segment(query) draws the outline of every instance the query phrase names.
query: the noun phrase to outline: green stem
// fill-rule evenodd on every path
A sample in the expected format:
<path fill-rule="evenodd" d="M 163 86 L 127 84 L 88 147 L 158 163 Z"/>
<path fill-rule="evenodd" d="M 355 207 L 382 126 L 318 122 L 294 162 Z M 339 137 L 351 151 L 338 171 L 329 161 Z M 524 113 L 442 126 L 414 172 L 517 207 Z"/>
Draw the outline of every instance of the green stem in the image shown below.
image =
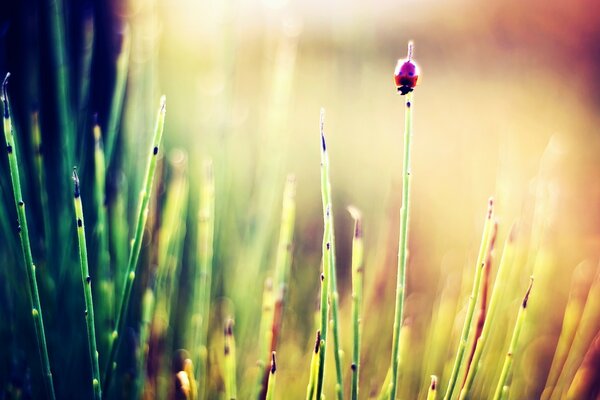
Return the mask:
<path fill-rule="evenodd" d="M 362 327 L 361 322 L 361 311 L 364 268 L 363 260 L 364 250 L 362 234 L 362 223 L 360 211 L 353 207 L 347 207 L 354 221 L 354 230 L 352 250 L 352 308 L 353 330 L 353 361 L 351 367 L 352 373 L 351 396 L 351 400 L 357 400 L 359 395 L 360 350 L 360 340 Z"/>
<path fill-rule="evenodd" d="M 225 400 L 233 400 L 237 398 L 236 369 L 236 352 L 235 341 L 233 333 L 233 320 L 229 319 L 226 324 L 224 333 L 225 335 L 224 356 L 225 372 Z"/>
<path fill-rule="evenodd" d="M 506 355 L 501 374 L 496 389 L 493 400 L 498 400 L 504 397 L 504 392 L 506 392 L 508 386 L 507 382 L 512 366 L 514 354 L 525 319 L 529 296 L 533 285 L 533 277 L 531 277 L 529 285 L 519 310 L 508 351 Z"/>
<path fill-rule="evenodd" d="M 412 127 L 412 92 L 406 95 L 405 104 L 405 121 L 404 144 L 402 205 L 400 215 L 400 225 L 399 248 L 397 275 L 397 282 L 395 308 L 395 316 L 393 328 L 391 367 L 390 395 L 389 399 L 394 400 L 396 396 L 398 376 L 400 351 L 400 331 L 403 319 L 406 271 L 408 250 L 409 215 L 410 201 L 411 173 L 411 149 Z"/>
<path fill-rule="evenodd" d="M 431 383 L 429 387 L 427 396 L 427 400 L 435 400 L 437 395 L 437 376 L 433 375 L 431 377 Z"/>
<path fill-rule="evenodd" d="M 319 355 L 318 372 L 315 399 L 320 400 L 323 389 L 323 385 L 325 368 L 325 359 L 329 318 L 329 298 L 330 292 L 329 288 L 331 281 L 331 271 L 330 267 L 331 259 L 330 254 L 331 250 L 331 231 L 332 227 L 331 204 L 328 174 L 328 157 L 324 135 L 324 110 L 321 109 L 320 123 L 321 141 L 322 146 L 321 157 L 321 186 L 324 226 L 324 231 L 322 245 L 322 259 L 323 267 L 321 277 L 321 296 L 320 309 L 321 313 L 320 324 L 320 328 L 321 338 L 319 346 Z"/>
<path fill-rule="evenodd" d="M 145 185 L 141 193 L 135 233 L 129 257 L 126 274 L 114 329 L 111 335 L 109 346 L 110 349 L 104 373 L 103 391 L 106 393 L 110 385 L 113 371 L 116 367 L 116 357 L 118 349 L 123 333 L 131 293 L 136 273 L 137 263 L 140 254 L 144 230 L 146 224 L 148 213 L 148 206 L 153 184 L 154 177 L 160 145 L 164 127 L 166 108 L 166 99 L 163 95 L 160 101 L 160 105 L 157 116 L 153 139 L 145 175 Z"/>
<path fill-rule="evenodd" d="M 96 338 L 93 301 L 92 297 L 91 282 L 91 278 L 89 272 L 84 220 L 79 180 L 75 167 L 73 171 L 74 191 L 74 205 L 79 248 L 79 253 L 82 282 L 86 307 L 85 313 L 88 341 L 92 371 L 92 383 L 94 399 L 98 400 L 102 398 L 98 357 Z"/>
<path fill-rule="evenodd" d="M 2 84 L 3 122 L 4 134 L 8 156 L 9 166 L 18 221 L 18 229 L 22 252 L 26 268 L 28 284 L 28 293 L 30 300 L 39 354 L 40 354 L 46 392 L 47 396 L 53 400 L 56 398 L 54 390 L 53 381 L 48 353 L 41 307 L 36 275 L 36 268 L 33 261 L 30 243 L 28 227 L 21 187 L 18 165 L 17 151 L 10 114 L 8 97 L 7 92 L 7 84 L 10 73 L 8 73 Z"/>
<path fill-rule="evenodd" d="M 455 360 L 446 393 L 443 400 L 451 400 L 455 388 L 459 372 L 463 364 L 463 360 L 471 328 L 471 324 L 474 314 L 475 308 L 479 294 L 479 289 L 481 282 L 482 274 L 485 264 L 485 256 L 489 247 L 491 231 L 494 225 L 493 220 L 493 199 L 490 198 L 478 256 L 475 268 L 475 277 L 472 288 L 471 294 L 469 298 L 468 306 Z"/>
<path fill-rule="evenodd" d="M 276 379 L 276 353 L 277 352 L 273 351 L 271 361 L 268 381 L 266 393 L 266 400 L 273 400 L 274 396 Z"/>

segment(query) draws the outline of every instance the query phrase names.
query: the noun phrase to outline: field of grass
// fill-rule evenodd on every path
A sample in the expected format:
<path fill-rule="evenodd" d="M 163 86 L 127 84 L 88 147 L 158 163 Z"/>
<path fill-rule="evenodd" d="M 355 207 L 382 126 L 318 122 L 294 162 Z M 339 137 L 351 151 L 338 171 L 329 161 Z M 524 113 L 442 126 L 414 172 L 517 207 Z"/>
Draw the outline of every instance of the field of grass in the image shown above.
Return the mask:
<path fill-rule="evenodd" d="M 26 1 L 0 6 L 0 65 L 4 146 L 0 160 L 0 399 L 445 399 L 600 399 L 600 138 L 596 87 L 585 79 L 598 67 L 592 56 L 571 61 L 581 41 L 595 33 L 583 12 L 568 14 L 582 26 L 581 37 L 555 26 L 559 6 L 528 21 L 531 30 L 523 29 L 498 4 L 479 14 L 468 2 L 455 4 L 465 19 L 448 19 L 448 5 L 411 5 L 411 18 L 384 1 L 378 11 L 351 2 L 344 11 L 329 5 L 277 3 L 132 0 L 124 2 Z M 416 90 L 402 97 L 393 82 L 395 60 L 405 58 L 407 41 L 414 40 L 414 59 L 422 70 Z M 562 40 L 539 39 L 556 30 Z"/>

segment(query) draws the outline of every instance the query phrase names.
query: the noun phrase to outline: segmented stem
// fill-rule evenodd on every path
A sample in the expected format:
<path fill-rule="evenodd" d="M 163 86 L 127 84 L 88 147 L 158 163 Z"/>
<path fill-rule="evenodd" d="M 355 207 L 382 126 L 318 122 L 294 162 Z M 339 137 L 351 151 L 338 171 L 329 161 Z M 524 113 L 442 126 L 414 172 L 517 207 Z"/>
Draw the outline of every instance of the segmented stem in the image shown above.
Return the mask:
<path fill-rule="evenodd" d="M 44 376 L 44 383 L 47 396 L 53 400 L 56 398 L 54 390 L 53 380 L 48 353 L 40 300 L 38 289 L 36 273 L 36 268 L 33 262 L 27 221 L 25 209 L 25 204 L 22 194 L 17 151 L 10 113 L 9 102 L 7 91 L 7 85 L 10 74 L 9 72 L 3 81 L 1 97 L 3 108 L 3 126 L 14 198 L 17 213 L 18 223 L 17 231 L 19 234 L 22 252 L 27 273 L 28 289 L 38 348 L 41 359 L 42 369 Z"/>
<path fill-rule="evenodd" d="M 410 203 L 411 171 L 411 149 L 412 127 L 412 93 L 408 93 L 405 97 L 405 120 L 404 143 L 403 178 L 402 204 L 400 214 L 400 230 L 398 255 L 397 281 L 395 307 L 395 316 L 393 328 L 392 350 L 391 361 L 391 374 L 389 399 L 394 400 L 396 396 L 399 366 L 400 348 L 400 331 L 404 315 L 405 282 L 408 253 L 409 214 Z"/>
<path fill-rule="evenodd" d="M 89 273 L 85 228 L 79 180 L 75 167 L 73 170 L 74 192 L 74 204 L 79 250 L 81 273 L 85 302 L 85 315 L 89 350 L 92 369 L 92 386 L 94 395 L 94 399 L 102 399 L 100 380 L 100 376 L 95 327 L 94 311 L 91 286 L 92 279 Z"/>
<path fill-rule="evenodd" d="M 490 198 L 479 251 L 475 268 L 475 276 L 469 301 L 466 315 L 451 375 L 444 400 L 451 400 L 456 384 L 459 372 L 463 364 L 463 359 L 471 329 L 471 325 L 474 314 L 475 308 L 479 294 L 479 289 L 485 264 L 485 257 L 489 248 L 491 232 L 494 226 L 493 219 L 493 199 Z"/>
<path fill-rule="evenodd" d="M 499 400 L 504 397 L 504 393 L 508 391 L 508 377 L 512 368 L 513 358 L 518 342 L 520 333 L 524 323 L 529 297 L 533 283 L 533 277 L 531 277 L 529 285 L 519 310 L 513 332 L 508 351 L 505 358 L 501 374 L 496 389 L 493 400 Z"/>
<path fill-rule="evenodd" d="M 225 400 L 233 400 L 237 398 L 236 371 L 236 354 L 235 339 L 233 333 L 233 320 L 229 319 L 225 326 L 224 333 L 225 337 L 224 350 L 225 378 Z"/>
<path fill-rule="evenodd" d="M 351 370 L 352 372 L 351 395 L 351 400 L 357 400 L 359 395 L 360 352 L 360 346 L 362 326 L 361 321 L 361 312 L 364 268 L 363 261 L 364 250 L 362 232 L 362 220 L 360 211 L 357 208 L 350 206 L 348 210 L 354 220 L 354 229 L 352 249 L 352 309 L 353 331 L 353 349 Z"/>
<path fill-rule="evenodd" d="M 121 297 L 114 329 L 111 336 L 109 347 L 110 349 L 104 373 L 103 385 L 103 391 L 106 392 L 110 385 L 113 372 L 116 367 L 116 356 L 123 332 L 131 293 L 136 273 L 137 263 L 140 253 L 145 224 L 146 224 L 148 213 L 148 206 L 154 178 L 154 174 L 156 167 L 159 149 L 164 127 L 166 108 L 166 99 L 163 95 L 160 101 L 160 105 L 157 116 L 152 145 L 145 174 L 145 185 L 141 193 L 135 232 L 129 257 L 123 290 Z"/>

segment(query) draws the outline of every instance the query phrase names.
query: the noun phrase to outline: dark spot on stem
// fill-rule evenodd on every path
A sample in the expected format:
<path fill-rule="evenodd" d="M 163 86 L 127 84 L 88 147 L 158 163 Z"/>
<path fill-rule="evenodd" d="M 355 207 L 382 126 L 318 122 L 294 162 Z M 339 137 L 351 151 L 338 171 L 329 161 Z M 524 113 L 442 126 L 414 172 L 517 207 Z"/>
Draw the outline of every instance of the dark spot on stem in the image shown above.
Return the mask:
<path fill-rule="evenodd" d="M 84 312 L 84 314 L 87 318 L 88 312 L 87 308 Z"/>
<path fill-rule="evenodd" d="M 91 277 L 88 275 L 86 278 L 86 283 L 89 284 L 91 283 Z"/>
<path fill-rule="evenodd" d="M 527 290 L 522 303 L 522 307 L 525 309 L 527 306 L 530 293 L 532 288 L 533 282 L 534 281 L 533 276 L 530 278 L 530 282 Z"/>
<path fill-rule="evenodd" d="M 328 242 L 327 241 L 326 246 L 327 250 L 330 250 L 330 243 Z"/>
<path fill-rule="evenodd" d="M 360 219 L 357 219 L 355 225 L 355 230 L 354 234 L 355 238 L 361 238 L 362 236 L 362 224 Z"/>
<path fill-rule="evenodd" d="M 24 203 L 22 200 L 18 202 L 18 206 L 21 207 L 25 206 L 24 205 Z"/>
<path fill-rule="evenodd" d="M 431 386 L 431 390 L 436 390 L 437 383 L 437 379 L 434 377 L 432 377 Z"/>
<path fill-rule="evenodd" d="M 7 119 L 9 118 L 9 110 L 8 99 L 7 90 L 8 78 L 10 77 L 10 73 L 11 72 L 7 73 L 2 85 L 2 98 L 4 114 L 4 118 Z"/>
<path fill-rule="evenodd" d="M 224 354 L 225 356 L 229 355 L 230 351 L 229 345 L 226 344 L 224 347 Z"/>
<path fill-rule="evenodd" d="M 314 350 L 315 354 L 318 354 L 320 346 L 321 338 L 321 334 L 320 330 L 317 330 L 316 337 L 315 346 Z"/>
<path fill-rule="evenodd" d="M 323 134 L 321 134 L 322 150 L 325 151 L 326 151 L 326 144 L 325 139 Z"/>
<path fill-rule="evenodd" d="M 276 352 L 274 351 L 272 352 L 271 369 L 271 374 L 275 374 L 277 368 L 276 367 L 276 356 L 275 358 Z"/>
<path fill-rule="evenodd" d="M 17 228 L 17 232 L 20 233 L 21 233 L 22 229 L 20 225 L 18 225 Z"/>
<path fill-rule="evenodd" d="M 354 373 L 357 369 L 357 365 L 354 363 L 352 363 L 351 365 L 351 369 Z"/>
<path fill-rule="evenodd" d="M 7 145 L 7 151 L 10 155 L 11 154 L 13 150 L 11 145 Z"/>
<path fill-rule="evenodd" d="M 325 278 L 323 273 L 322 275 L 321 273 L 320 277 L 321 281 L 324 281 L 324 277 Z"/>
<path fill-rule="evenodd" d="M 407 102 L 406 103 L 406 107 L 409 108 L 411 107 L 411 102 L 409 101 Z"/>
<path fill-rule="evenodd" d="M 83 225 L 83 223 L 81 219 L 79 217 L 77 220 L 77 225 L 80 229 Z"/>
<path fill-rule="evenodd" d="M 158 150 L 159 150 L 157 146 L 155 146 L 153 150 L 153 155 L 157 155 L 158 154 Z"/>

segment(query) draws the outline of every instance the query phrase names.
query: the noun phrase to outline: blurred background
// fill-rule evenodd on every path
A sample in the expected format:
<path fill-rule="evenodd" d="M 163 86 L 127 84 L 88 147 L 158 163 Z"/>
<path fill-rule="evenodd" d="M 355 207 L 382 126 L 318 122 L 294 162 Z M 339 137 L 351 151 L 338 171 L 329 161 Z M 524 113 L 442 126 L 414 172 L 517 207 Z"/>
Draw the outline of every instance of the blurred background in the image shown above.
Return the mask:
<path fill-rule="evenodd" d="M 189 0 L 64 1 L 68 77 L 73 88 L 89 84 L 89 99 L 72 90 L 72 103 L 80 105 L 82 126 L 91 126 L 93 113 L 103 128 L 107 127 L 120 58 L 126 45 L 130 55 L 115 163 L 109 170 L 108 184 L 127 181 L 129 222 L 134 215 L 140 177 L 144 166 L 160 94 L 167 94 L 167 115 L 164 139 L 167 160 L 186 159 L 191 199 L 197 198 L 202 161 L 213 159 L 216 183 L 216 231 L 213 297 L 214 344 L 226 315 L 233 314 L 238 328 L 238 380 L 255 382 L 256 341 L 264 279 L 274 262 L 282 193 L 287 173 L 296 175 L 298 208 L 289 294 L 283 328 L 277 393 L 282 398 L 304 398 L 318 302 L 322 229 L 319 164 L 319 111 L 326 110 L 325 132 L 330 153 L 337 245 L 343 341 L 350 359 L 350 264 L 352 221 L 344 209 L 351 203 L 363 211 L 366 247 L 364 337 L 361 388 L 364 394 L 379 390 L 388 365 L 393 315 L 402 157 L 403 105 L 392 80 L 396 59 L 405 57 L 408 40 L 415 41 L 414 57 L 422 71 L 414 96 L 413 183 L 406 315 L 412 327 L 407 369 L 401 378 L 407 399 L 427 386 L 433 372 L 445 382 L 462 322 L 488 198 L 495 197 L 501 245 L 515 222 L 521 248 L 505 303 L 507 321 L 513 321 L 530 275 L 537 277 L 520 355 L 516 360 L 511 399 L 537 398 L 542 392 L 558 339 L 573 272 L 579 263 L 591 281 L 600 253 L 600 4 L 594 0 L 558 1 L 340 1 L 207 1 Z M 12 71 L 11 92 L 16 126 L 26 133 L 29 113 L 37 108 L 51 148 L 56 124 L 53 99 L 56 90 L 49 71 L 48 2 L 29 0 L 2 5 L 0 12 L 0 72 Z M 80 398 L 67 388 L 79 376 L 86 354 L 82 338 L 69 347 L 56 336 L 48 345 L 55 364 L 57 389 L 66 398 Z M 25 338 L 13 339 L 3 353 L 0 385 L 7 385 L 15 371 L 27 371 L 34 384 L 38 380 L 32 328 L 26 320 L 19 329 Z M 434 326 L 434 318 L 445 295 L 452 300 L 458 316 L 445 334 L 453 338 L 441 354 L 426 354 Z M 60 302 L 47 307 L 49 329 L 61 330 L 53 316 L 60 311 Z M 42 288 L 42 299 L 71 286 L 68 279 L 61 286 Z M 87 139 L 80 137 L 81 149 L 73 162 L 84 163 Z M 3 180 L 3 202 L 11 205 L 10 188 Z M 213 391 L 220 390 L 219 372 L 213 372 Z M 49 183 L 61 180 L 48 168 Z M 174 326 L 186 326 L 183 311 Z M 181 282 L 181 296 L 186 296 L 186 281 Z"/>

